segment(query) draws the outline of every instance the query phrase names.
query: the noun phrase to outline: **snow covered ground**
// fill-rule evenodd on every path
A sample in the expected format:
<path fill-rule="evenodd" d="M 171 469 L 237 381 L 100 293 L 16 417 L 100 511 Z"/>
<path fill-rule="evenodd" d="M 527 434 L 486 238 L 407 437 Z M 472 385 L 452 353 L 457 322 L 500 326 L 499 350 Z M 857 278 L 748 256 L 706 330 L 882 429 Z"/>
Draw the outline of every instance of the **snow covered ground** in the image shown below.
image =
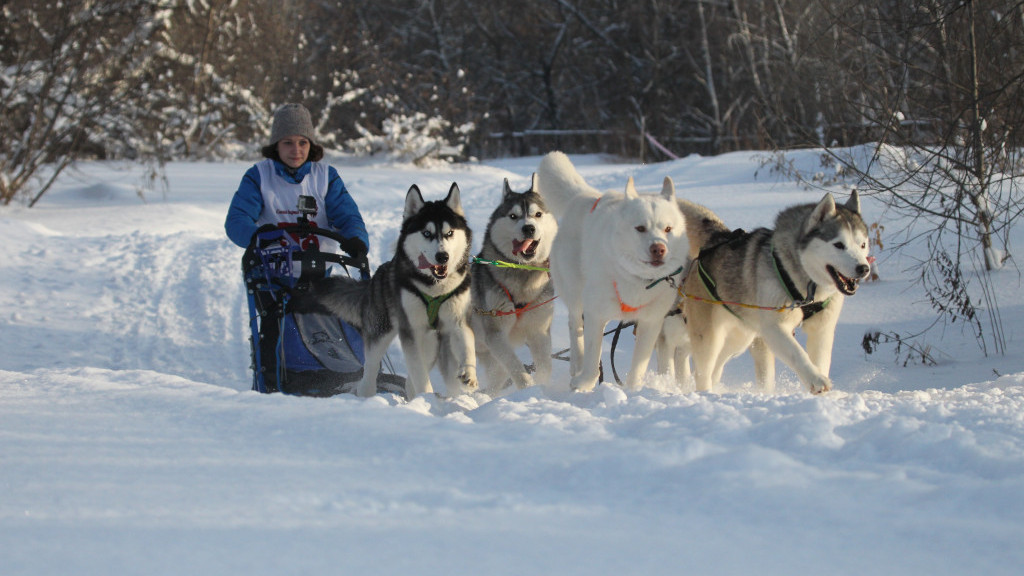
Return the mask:
<path fill-rule="evenodd" d="M 1 208 L 0 295 L 0 575 L 509 574 L 1020 574 L 1024 564 L 1024 294 L 1016 268 L 997 273 L 994 285 L 1007 335 L 1008 354 L 986 358 L 960 324 L 934 329 L 925 337 L 939 366 L 901 365 L 889 345 L 867 356 L 860 341 L 868 329 L 914 334 L 937 318 L 910 271 L 914 254 L 877 253 L 881 278 L 847 301 L 839 327 L 832 371 L 836 391 L 812 398 L 780 363 L 778 394 L 764 396 L 753 387 L 749 356 L 728 364 L 722 393 L 697 395 L 649 374 L 644 390 L 626 392 L 607 382 L 588 395 L 568 392 L 566 363 L 556 362 L 555 384 L 491 399 L 483 395 L 403 401 L 395 397 L 314 399 L 250 393 L 246 313 L 239 268 L 240 250 L 225 238 L 222 226 L 228 202 L 248 163 L 171 163 L 167 194 L 136 195 L 141 169 L 107 163 L 86 163 L 66 173 L 35 209 Z M 777 209 L 822 195 L 771 176 L 752 152 L 647 165 L 624 164 L 593 156 L 573 158 L 596 187 L 621 189 L 631 174 L 642 191 L 657 191 L 665 174 L 674 177 L 679 195 L 712 207 L 732 227 L 770 226 Z M 430 199 L 442 197 L 457 180 L 478 242 L 505 177 L 523 190 L 538 157 L 428 170 L 334 158 L 370 229 L 372 267 L 391 256 L 405 191 L 416 182 Z M 876 200 L 864 198 L 864 216 L 894 234 L 906 224 L 889 220 Z M 564 309 L 556 303 L 555 348 L 567 347 Z M 625 336 L 617 358 L 621 372 L 627 364 L 632 340 Z M 404 370 L 396 343 L 390 357 Z"/>

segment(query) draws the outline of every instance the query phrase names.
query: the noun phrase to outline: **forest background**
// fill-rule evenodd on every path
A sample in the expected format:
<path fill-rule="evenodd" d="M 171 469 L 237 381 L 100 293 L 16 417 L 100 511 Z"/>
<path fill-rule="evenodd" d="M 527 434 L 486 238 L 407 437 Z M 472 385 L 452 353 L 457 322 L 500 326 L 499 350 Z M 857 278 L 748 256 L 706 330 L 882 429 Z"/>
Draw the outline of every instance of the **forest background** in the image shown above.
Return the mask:
<path fill-rule="evenodd" d="M 311 109 L 326 146 L 360 155 L 385 153 L 417 163 L 540 154 L 556 148 L 572 152 L 605 152 L 648 163 L 693 153 L 713 155 L 728 151 L 850 146 L 868 141 L 903 146 L 956 146 L 967 169 L 983 174 L 1015 160 L 1024 125 L 1024 2 L 1017 0 L 628 0 L 526 0 L 508 3 L 472 0 L 5 0 L 0 17 L 0 204 L 36 201 L 66 166 L 78 159 L 126 159 L 150 164 L 157 183 L 163 163 L 178 159 L 252 158 L 267 135 L 269 113 L 282 102 L 300 101 Z"/>

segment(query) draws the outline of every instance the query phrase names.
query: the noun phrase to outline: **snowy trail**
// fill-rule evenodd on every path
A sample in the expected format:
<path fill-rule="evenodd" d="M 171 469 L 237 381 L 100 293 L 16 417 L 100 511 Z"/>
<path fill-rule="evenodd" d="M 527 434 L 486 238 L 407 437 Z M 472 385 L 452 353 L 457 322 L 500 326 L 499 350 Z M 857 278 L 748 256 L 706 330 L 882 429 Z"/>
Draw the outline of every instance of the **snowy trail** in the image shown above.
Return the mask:
<path fill-rule="evenodd" d="M 789 568 L 811 568 L 843 558 L 833 573 L 853 575 L 883 564 L 896 573 L 1011 573 L 1007 567 L 1024 560 L 1015 528 L 1024 524 L 1024 510 L 1003 505 L 1024 490 L 1024 393 L 1019 376 L 994 384 L 939 392 L 836 394 L 820 398 L 805 396 L 627 394 L 608 384 L 592 395 L 547 394 L 533 389 L 481 405 L 467 397 L 459 403 L 421 400 L 405 405 L 382 396 L 368 402 L 345 396 L 326 400 L 254 395 L 147 371 L 76 369 L 1 374 L 0 419 L 18 436 L 4 438 L 5 496 L 0 505 L 0 536 L 42 545 L 40 526 L 74 527 L 67 557 L 48 555 L 41 564 L 30 545 L 8 566 L 95 565 L 96 572 L 124 563 L 128 573 L 158 573 L 162 553 L 197 551 L 170 564 L 194 574 L 212 574 L 266 561 L 256 573 L 269 573 L 275 542 L 297 564 L 279 569 L 366 569 L 398 546 L 413 565 L 387 564 L 394 569 L 440 569 L 438 550 L 472 572 L 514 573 L 487 562 L 510 542 L 552 555 L 550 568 L 575 575 L 603 569 L 622 552 L 631 559 L 622 569 L 665 574 L 679 553 L 727 572 L 787 557 Z M 333 567 L 294 551 L 333 545 Z M 111 539 L 157 554 L 139 565 L 130 546 L 104 544 Z M 970 549 L 976 555 L 948 558 L 943 551 Z M 218 551 L 202 544 L 210 538 L 221 543 Z M 83 546 L 97 555 L 80 557 Z"/>
<path fill-rule="evenodd" d="M 219 239 L 199 238 L 187 233 L 161 235 L 137 233 L 89 238 L 67 235 L 48 236 L 40 248 L 29 235 L 15 234 L 14 261 L 4 267 L 10 278 L 18 278 L 16 291 L 0 293 L 0 307 L 16 310 L 10 320 L 38 336 L 29 336 L 36 344 L 28 355 L 11 358 L 15 369 L 39 366 L 101 366 L 116 369 L 154 369 L 204 382 L 245 383 L 247 375 L 222 359 L 239 357 L 239 350 L 247 350 L 247 341 L 240 339 L 247 316 L 240 279 L 238 250 Z M 11 351 L 26 334 L 5 329 L 2 344 Z"/>

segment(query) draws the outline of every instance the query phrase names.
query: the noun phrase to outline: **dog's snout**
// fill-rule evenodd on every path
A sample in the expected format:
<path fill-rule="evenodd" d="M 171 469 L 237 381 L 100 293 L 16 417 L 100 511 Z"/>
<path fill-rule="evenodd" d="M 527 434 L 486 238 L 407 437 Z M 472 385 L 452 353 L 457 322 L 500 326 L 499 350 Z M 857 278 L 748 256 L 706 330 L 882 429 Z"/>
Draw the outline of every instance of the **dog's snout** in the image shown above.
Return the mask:
<path fill-rule="evenodd" d="M 522 227 L 522 232 L 525 238 L 533 238 L 536 232 L 535 226 L 531 224 L 527 224 Z"/>
<path fill-rule="evenodd" d="M 870 266 L 866 264 L 860 264 L 856 266 L 856 272 L 858 277 L 866 277 L 870 271 Z"/>
<path fill-rule="evenodd" d="M 438 252 L 435 256 L 435 260 L 440 264 L 446 264 L 449 260 L 449 256 L 447 252 Z"/>
<path fill-rule="evenodd" d="M 667 252 L 667 248 L 664 244 L 660 243 L 650 244 L 649 250 L 650 254 L 653 258 L 658 260 L 663 259 Z"/>

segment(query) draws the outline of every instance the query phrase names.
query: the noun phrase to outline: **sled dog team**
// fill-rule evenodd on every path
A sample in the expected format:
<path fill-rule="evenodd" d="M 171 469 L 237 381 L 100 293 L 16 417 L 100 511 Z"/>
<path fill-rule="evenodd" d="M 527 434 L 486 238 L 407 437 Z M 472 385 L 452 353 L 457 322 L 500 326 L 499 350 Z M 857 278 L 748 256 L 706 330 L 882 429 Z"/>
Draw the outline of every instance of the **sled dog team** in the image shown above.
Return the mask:
<path fill-rule="evenodd" d="M 774 229 L 731 230 L 706 207 L 677 198 L 672 180 L 666 177 L 659 194 L 638 194 L 631 177 L 622 190 L 600 192 L 586 183 L 563 152 L 552 152 L 543 158 L 527 192 L 513 192 L 506 179 L 502 199 L 490 217 L 477 258 L 471 256 L 472 233 L 464 215 L 458 186 L 453 184 L 444 200 L 425 201 L 417 185 L 408 190 L 395 254 L 366 281 L 334 276 L 312 284 L 304 304 L 340 317 L 361 331 L 365 348 L 365 369 L 355 391 L 362 396 L 374 395 L 379 364 L 396 335 L 407 363 L 407 397 L 433 392 L 429 374 L 436 362 L 450 396 L 482 387 L 494 393 L 510 383 L 521 388 L 548 381 L 552 370 L 550 330 L 556 296 L 568 310 L 571 389 L 591 391 L 598 382 L 604 328 L 610 321 L 634 322 L 636 342 L 625 386 L 637 388 L 656 350 L 658 371 L 673 374 L 680 383 L 693 376 L 697 391 L 710 391 L 720 379 L 727 360 L 749 349 L 754 359 L 756 381 L 768 392 L 774 388 L 775 357 L 791 368 L 812 394 L 831 390 L 829 374 L 834 333 L 843 302 L 869 274 L 868 235 L 855 190 L 844 205 L 827 193 L 818 203 L 793 206 L 778 213 Z M 535 372 L 531 375 L 515 351 L 524 344 L 530 351 Z M 807 335 L 806 350 L 793 335 L 798 325 Z"/>

